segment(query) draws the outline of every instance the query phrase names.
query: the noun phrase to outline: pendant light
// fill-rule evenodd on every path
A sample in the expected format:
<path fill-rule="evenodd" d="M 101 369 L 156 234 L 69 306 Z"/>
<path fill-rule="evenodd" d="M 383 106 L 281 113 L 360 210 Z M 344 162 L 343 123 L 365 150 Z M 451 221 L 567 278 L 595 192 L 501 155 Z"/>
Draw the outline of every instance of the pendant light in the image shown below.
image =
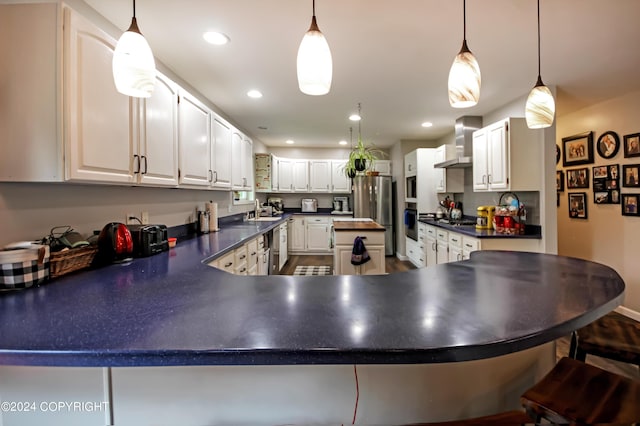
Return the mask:
<path fill-rule="evenodd" d="M 329 46 L 324 36 L 317 25 L 315 13 L 315 0 L 313 0 L 313 14 L 310 28 L 304 36 L 299 47 L 297 58 L 297 74 L 299 87 L 302 92 L 309 95 L 323 95 L 328 93 L 331 87 L 332 75 L 332 59 Z"/>
<path fill-rule="evenodd" d="M 122 94 L 134 97 L 146 98 L 151 96 L 154 91 L 156 71 L 154 57 L 149 45 L 146 40 L 142 35 L 138 27 L 135 15 L 135 0 L 133 0 L 133 15 L 130 27 L 119 39 L 114 52 L 112 66 L 114 80 L 117 90 Z"/>
<path fill-rule="evenodd" d="M 448 82 L 448 92 L 450 105 L 455 108 L 464 108 L 471 107 L 477 104 L 480 94 L 481 76 L 478 62 L 467 46 L 466 37 L 466 0 L 463 0 L 463 13 L 464 27 L 462 48 L 455 58 L 450 70 Z"/>
<path fill-rule="evenodd" d="M 540 0 L 537 1 L 538 37 L 538 78 L 534 87 L 531 91 L 526 101 L 525 112 L 526 121 L 529 128 L 536 129 L 549 127 L 553 124 L 555 112 L 555 102 L 552 94 L 548 87 L 545 86 L 541 78 L 541 68 L 540 64 L 541 60 L 540 47 Z"/>

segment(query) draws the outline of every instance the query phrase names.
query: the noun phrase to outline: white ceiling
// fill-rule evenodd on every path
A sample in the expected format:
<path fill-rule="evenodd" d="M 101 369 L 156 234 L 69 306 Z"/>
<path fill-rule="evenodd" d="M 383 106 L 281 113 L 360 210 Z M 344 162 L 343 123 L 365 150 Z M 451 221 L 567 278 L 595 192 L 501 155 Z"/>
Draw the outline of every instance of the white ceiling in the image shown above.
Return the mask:
<path fill-rule="evenodd" d="M 358 129 L 347 117 L 362 103 L 362 138 L 384 148 L 400 140 L 436 139 L 452 131 L 456 117 L 464 115 L 483 115 L 529 92 L 537 77 L 536 0 L 467 0 L 467 40 L 480 65 L 482 76 L 480 104 L 472 108 L 459 110 L 449 107 L 447 92 L 448 70 L 462 43 L 462 0 L 318 0 L 315 5 L 318 24 L 328 41 L 333 55 L 333 83 L 329 95 L 317 97 L 302 94 L 297 87 L 296 60 L 298 46 L 311 21 L 312 0 L 138 0 L 135 5 L 138 24 L 158 59 L 204 95 L 245 131 L 269 146 L 283 146 L 286 139 L 294 139 L 299 147 L 336 147 L 340 139 L 349 140 L 349 127 L 354 125 L 354 140 Z M 589 104 L 640 89 L 640 0 L 541 0 L 542 78 L 546 84 L 558 87 L 557 112 L 561 115 Z M 85 0 L 88 4 L 124 31 L 129 25 L 132 13 L 132 0 Z M 222 31 L 231 38 L 231 43 L 221 48 L 204 43 L 202 32 L 212 29 Z M 247 98 L 246 91 L 254 88 L 261 90 L 265 96 L 258 100 Z M 419 125 L 429 120 L 435 125 L 427 130 Z"/>

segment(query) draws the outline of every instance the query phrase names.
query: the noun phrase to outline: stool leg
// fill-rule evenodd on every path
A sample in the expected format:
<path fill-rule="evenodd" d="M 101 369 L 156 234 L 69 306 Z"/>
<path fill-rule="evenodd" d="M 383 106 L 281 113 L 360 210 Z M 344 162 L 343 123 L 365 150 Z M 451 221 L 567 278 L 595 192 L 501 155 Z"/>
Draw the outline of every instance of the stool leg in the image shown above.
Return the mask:
<path fill-rule="evenodd" d="M 577 347 L 577 341 L 578 337 L 576 331 L 573 331 L 571 337 L 569 352 L 568 356 L 575 359 L 576 355 Z"/>

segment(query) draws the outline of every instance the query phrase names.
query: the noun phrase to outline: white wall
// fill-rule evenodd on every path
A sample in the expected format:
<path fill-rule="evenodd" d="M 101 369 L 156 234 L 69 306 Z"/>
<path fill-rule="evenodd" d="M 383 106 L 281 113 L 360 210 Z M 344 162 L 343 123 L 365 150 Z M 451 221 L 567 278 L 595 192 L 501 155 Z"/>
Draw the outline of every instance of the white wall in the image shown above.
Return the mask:
<path fill-rule="evenodd" d="M 592 166 L 620 164 L 620 174 L 623 164 L 640 164 L 640 158 L 624 158 L 622 146 L 615 157 L 607 160 L 600 157 L 594 147 L 594 164 L 579 167 L 588 167 L 590 172 L 590 187 L 587 189 L 568 191 L 565 184 L 565 191 L 560 194 L 560 205 L 558 209 L 558 254 L 595 261 L 610 266 L 620 274 L 626 283 L 625 307 L 640 313 L 640 262 L 638 262 L 638 239 L 640 239 L 640 217 L 621 216 L 621 204 L 595 205 L 593 201 L 593 181 Z M 622 145 L 623 135 L 639 132 L 638 118 L 640 115 L 639 92 L 633 92 L 626 95 L 597 104 L 571 114 L 560 116 L 557 125 L 557 143 L 562 149 L 562 138 L 588 131 L 594 131 L 594 144 L 599 136 L 606 131 L 614 131 L 618 133 Z M 588 220 L 570 219 L 568 215 L 568 192 L 587 192 L 587 208 Z M 621 194 L 630 193 L 640 193 L 640 189 L 621 187 Z M 561 159 L 557 167 L 558 170 L 564 170 Z"/>

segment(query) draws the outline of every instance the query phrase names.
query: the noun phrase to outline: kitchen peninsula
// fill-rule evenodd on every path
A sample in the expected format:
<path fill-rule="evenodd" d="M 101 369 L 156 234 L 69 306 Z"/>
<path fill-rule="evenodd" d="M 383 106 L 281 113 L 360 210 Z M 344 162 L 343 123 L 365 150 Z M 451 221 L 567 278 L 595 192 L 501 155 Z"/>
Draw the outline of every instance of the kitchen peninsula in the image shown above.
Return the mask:
<path fill-rule="evenodd" d="M 2 413 L 2 425 L 61 424 L 69 425 L 186 424 L 344 423 L 352 420 L 356 398 L 355 372 L 359 380 L 358 423 L 402 423 L 470 417 L 519 406 L 519 394 L 543 376 L 555 362 L 554 341 L 614 309 L 623 300 L 624 282 L 610 267 L 577 259 L 534 253 L 481 251 L 472 253 L 471 259 L 389 275 L 297 277 L 287 276 L 235 276 L 205 265 L 215 257 L 280 224 L 276 222 L 241 222 L 214 233 L 179 242 L 175 249 L 150 257 L 64 277 L 41 287 L 0 295 L 0 318 L 5 326 L 0 337 L 0 393 L 5 401 L 106 401 L 110 412 Z"/>
<path fill-rule="evenodd" d="M 333 219 L 334 238 L 334 275 L 370 275 L 383 274 L 386 272 L 385 265 L 385 227 L 377 223 L 370 219 L 359 218 L 353 219 Z M 370 260 L 360 265 L 352 265 L 351 260 L 356 237 L 360 237 L 370 257 Z"/>

